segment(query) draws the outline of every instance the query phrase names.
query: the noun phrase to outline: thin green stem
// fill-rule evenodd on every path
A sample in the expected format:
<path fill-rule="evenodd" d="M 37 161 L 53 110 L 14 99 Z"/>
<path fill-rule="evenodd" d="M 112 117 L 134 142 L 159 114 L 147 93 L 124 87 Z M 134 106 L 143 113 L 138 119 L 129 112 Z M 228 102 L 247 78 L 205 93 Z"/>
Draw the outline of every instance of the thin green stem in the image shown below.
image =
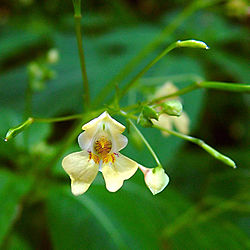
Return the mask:
<path fill-rule="evenodd" d="M 191 136 L 182 134 L 178 132 L 167 129 L 156 125 L 153 125 L 153 127 L 166 132 L 170 134 L 180 138 L 191 142 L 201 147 L 202 148 L 211 155 L 217 159 L 234 168 L 236 168 L 234 161 L 233 161 L 228 157 L 220 153 L 207 144 L 202 140 Z"/>
<path fill-rule="evenodd" d="M 119 98 L 121 99 L 134 85 L 138 80 L 139 79 L 155 64 L 163 57 L 172 50 L 178 47 L 177 43 L 175 42 L 169 46 L 155 58 L 144 67 L 134 78 L 131 79 L 123 89 L 120 94 Z"/>
<path fill-rule="evenodd" d="M 25 98 L 25 104 L 24 119 L 27 119 L 30 115 L 31 117 L 32 111 L 32 93 L 33 95 L 30 83 L 30 80 L 28 80 L 26 91 Z"/>
<path fill-rule="evenodd" d="M 86 68 L 84 52 L 82 39 L 81 26 L 81 17 L 82 19 L 81 10 L 81 0 L 73 0 L 74 10 L 75 28 L 79 55 L 81 68 L 82 76 L 83 80 L 84 96 L 85 109 L 89 106 L 90 102 L 90 98 L 89 85 Z"/>
<path fill-rule="evenodd" d="M 128 119 L 129 122 L 135 130 L 142 140 L 152 155 L 155 160 L 157 164 L 157 165 L 162 167 L 162 166 L 156 154 L 146 139 L 140 131 L 132 121 L 131 119 Z"/>
<path fill-rule="evenodd" d="M 202 88 L 208 88 L 222 90 L 226 91 L 241 92 L 250 92 L 250 86 L 249 84 L 231 83 L 218 82 L 212 81 L 205 81 L 197 83 L 198 86 Z"/>
<path fill-rule="evenodd" d="M 204 88 L 220 90 L 226 91 L 241 92 L 246 92 L 246 93 L 250 92 L 250 85 L 237 83 L 213 82 L 215 81 L 203 81 L 199 82 L 196 82 L 192 84 L 191 84 L 184 88 L 179 90 L 174 93 L 157 98 L 154 99 L 149 102 L 149 104 L 151 104 L 156 103 L 169 98 L 179 96 L 187 93 L 199 88 Z"/>
<path fill-rule="evenodd" d="M 25 96 L 25 108 L 23 117 L 24 119 L 28 119 L 31 116 L 32 112 L 32 101 L 33 91 L 32 91 L 30 79 L 28 79 L 26 91 Z M 29 141 L 29 130 L 26 130 L 25 134 L 24 132 L 24 146 L 25 144 L 27 148 L 28 147 Z M 6 140 L 7 136 L 5 139 Z"/>
<path fill-rule="evenodd" d="M 52 118 L 32 118 L 34 122 L 43 123 L 50 123 L 59 122 L 71 120 L 77 119 L 81 119 L 83 117 L 83 113 L 81 114 L 77 114 L 69 116 L 60 117 Z"/>
<path fill-rule="evenodd" d="M 190 84 L 190 85 L 171 94 L 166 95 L 161 97 L 156 98 L 150 101 L 149 104 L 151 104 L 156 103 L 169 98 L 179 96 L 187 93 L 199 88 L 199 87 L 195 82 L 194 84 Z"/>
<path fill-rule="evenodd" d="M 95 105 L 99 105 L 110 92 L 110 88 L 111 89 L 117 84 L 118 84 L 128 76 L 135 68 L 139 63 L 151 53 L 160 45 L 165 41 L 167 37 L 173 33 L 184 21 L 196 11 L 205 7 L 210 6 L 220 1 L 221 0 L 209 1 L 198 1 L 194 0 L 191 4 L 184 9 L 170 24 L 166 26 L 158 36 L 151 42 L 142 49 L 135 57 L 131 59 L 123 69 L 104 87 L 100 92 L 94 101 Z"/>

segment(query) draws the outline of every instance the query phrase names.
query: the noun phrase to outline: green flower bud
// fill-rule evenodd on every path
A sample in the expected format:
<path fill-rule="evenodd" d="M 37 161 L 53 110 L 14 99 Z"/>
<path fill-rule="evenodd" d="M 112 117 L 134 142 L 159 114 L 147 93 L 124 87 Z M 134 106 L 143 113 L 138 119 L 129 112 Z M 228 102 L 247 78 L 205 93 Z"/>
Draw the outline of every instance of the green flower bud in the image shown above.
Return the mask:
<path fill-rule="evenodd" d="M 141 112 L 138 118 L 137 123 L 141 125 L 143 127 L 152 127 L 153 124 L 151 120 L 150 119 L 146 119 L 143 115 Z"/>
<path fill-rule="evenodd" d="M 209 47 L 204 42 L 195 40 L 187 40 L 183 41 L 177 41 L 178 48 L 179 47 L 187 47 L 196 48 L 209 49 Z"/>
<path fill-rule="evenodd" d="M 176 100 L 170 100 L 166 102 L 161 105 L 162 107 L 162 111 L 167 114 L 173 116 L 180 116 L 182 112 L 183 108 L 181 102 L 179 100 L 175 99 Z"/>
<path fill-rule="evenodd" d="M 10 139 L 14 138 L 17 135 L 32 124 L 34 120 L 33 118 L 28 118 L 26 121 L 19 125 L 13 128 L 10 128 L 8 131 L 4 140 L 7 141 Z"/>
<path fill-rule="evenodd" d="M 158 120 L 159 116 L 158 113 L 153 107 L 149 106 L 144 106 L 142 110 L 142 115 L 143 113 L 144 118 L 149 119 L 154 119 Z"/>

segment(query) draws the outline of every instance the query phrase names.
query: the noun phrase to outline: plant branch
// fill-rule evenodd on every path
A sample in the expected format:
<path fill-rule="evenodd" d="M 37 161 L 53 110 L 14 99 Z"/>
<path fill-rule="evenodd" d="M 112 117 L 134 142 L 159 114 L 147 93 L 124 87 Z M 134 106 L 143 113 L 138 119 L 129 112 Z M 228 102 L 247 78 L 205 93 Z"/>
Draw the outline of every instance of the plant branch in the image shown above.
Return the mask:
<path fill-rule="evenodd" d="M 157 164 L 157 165 L 162 167 L 162 166 L 159 159 L 158 158 L 156 154 L 146 139 L 140 131 L 132 121 L 131 119 L 128 119 L 129 122 L 136 132 L 140 137 L 150 152 L 155 160 Z"/>
<path fill-rule="evenodd" d="M 32 118 L 33 120 L 33 122 L 44 123 L 48 123 L 61 122 L 71 120 L 77 119 L 81 119 L 83 117 L 83 113 L 81 114 L 77 114 L 69 116 L 60 117 L 50 118 Z"/>
<path fill-rule="evenodd" d="M 236 168 L 236 166 L 233 160 L 232 160 L 228 157 L 220 153 L 216 150 L 207 144 L 202 140 L 191 136 L 182 134 L 175 131 L 170 130 L 156 125 L 153 125 L 153 127 L 166 132 L 170 134 L 175 136 L 193 143 L 199 146 L 215 158 L 234 168 Z"/>
<path fill-rule="evenodd" d="M 192 84 L 191 84 L 184 88 L 179 90 L 174 93 L 170 94 L 160 97 L 154 99 L 149 102 L 149 104 L 151 104 L 156 103 L 169 98 L 179 96 L 190 92 L 196 89 L 201 88 L 213 89 L 226 91 L 239 92 L 246 92 L 246 93 L 250 92 L 250 85 L 237 83 L 214 82 L 212 81 L 202 81 L 200 82 L 196 82 Z"/>
<path fill-rule="evenodd" d="M 249 84 L 231 83 L 218 82 L 212 81 L 205 81 L 201 82 L 198 82 L 197 85 L 198 86 L 202 88 L 214 89 L 227 91 L 238 92 L 245 92 L 249 93 L 250 91 L 250 86 Z"/>
<path fill-rule="evenodd" d="M 90 102 L 90 98 L 89 85 L 86 68 L 84 52 L 82 39 L 81 28 L 81 17 L 82 19 L 81 10 L 81 0 L 73 0 L 74 10 L 75 28 L 79 55 L 81 68 L 82 76 L 83 80 L 84 96 L 85 109 L 89 106 Z"/>
<path fill-rule="evenodd" d="M 149 104 L 153 104 L 169 98 L 179 96 L 187 93 L 199 88 L 200 87 L 196 84 L 198 83 L 193 83 L 195 84 L 190 84 L 190 85 L 171 94 L 166 95 L 161 97 L 155 98 L 149 102 Z"/>

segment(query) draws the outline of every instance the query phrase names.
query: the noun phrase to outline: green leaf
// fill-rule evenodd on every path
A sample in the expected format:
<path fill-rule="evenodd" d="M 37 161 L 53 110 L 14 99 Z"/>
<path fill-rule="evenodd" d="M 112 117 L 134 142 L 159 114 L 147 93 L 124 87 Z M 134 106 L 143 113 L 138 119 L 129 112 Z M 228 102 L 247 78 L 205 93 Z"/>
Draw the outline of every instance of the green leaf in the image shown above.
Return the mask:
<path fill-rule="evenodd" d="M 32 182 L 28 179 L 23 177 L 19 177 L 6 171 L 1 170 L 0 173 L 0 202 L 1 206 L 0 221 L 0 245 L 1 245 L 6 235 L 10 231 L 13 224 L 18 217 L 21 211 L 22 207 L 22 199 L 27 192 L 28 192 Z"/>
<path fill-rule="evenodd" d="M 12 236 L 8 239 L 8 243 L 6 248 L 4 249 L 13 250 L 21 249 L 24 250 L 32 250 L 32 248 L 26 240 L 19 235 L 15 233 L 16 234 L 10 235 Z"/>
<path fill-rule="evenodd" d="M 159 229 L 162 228 L 162 221 L 163 217 L 154 202 L 158 203 L 156 199 L 146 189 L 142 190 L 137 184 L 128 184 L 126 189 L 113 194 L 108 192 L 103 185 L 94 185 L 88 193 L 79 197 L 74 197 L 69 191 L 69 186 L 67 187 L 68 191 L 61 190 L 52 190 L 47 204 L 48 208 L 48 220 L 53 244 L 56 249 L 66 249 L 71 246 L 72 248 L 77 247 L 83 249 L 89 248 L 94 249 L 121 249 L 125 248 L 142 249 L 152 249 L 159 245 Z M 147 203 L 147 206 L 142 205 Z M 65 236 L 65 230 L 67 233 Z"/>
<path fill-rule="evenodd" d="M 38 35 L 33 33 L 21 31 L 22 30 L 12 29 L 14 28 L 9 26 L 2 30 L 1 31 L 1 38 L 0 49 L 1 53 L 0 64 L 0 68 L 1 66 L 2 60 L 14 55 L 15 56 L 16 54 L 24 49 L 28 49 L 28 47 L 33 45 L 36 44 L 41 41 L 41 37 Z"/>

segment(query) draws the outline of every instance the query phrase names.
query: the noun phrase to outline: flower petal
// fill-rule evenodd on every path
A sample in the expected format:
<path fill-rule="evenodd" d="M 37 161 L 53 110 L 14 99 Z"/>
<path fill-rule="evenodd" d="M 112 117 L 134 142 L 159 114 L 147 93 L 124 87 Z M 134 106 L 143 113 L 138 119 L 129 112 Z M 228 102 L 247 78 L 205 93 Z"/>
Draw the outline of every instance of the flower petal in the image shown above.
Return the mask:
<path fill-rule="evenodd" d="M 90 130 L 81 133 L 78 137 L 78 143 L 81 149 L 84 150 L 89 150 L 91 147 L 94 136 L 96 132 L 96 131 L 92 129 L 92 130 L 88 131 Z"/>
<path fill-rule="evenodd" d="M 105 111 L 98 117 L 94 119 L 87 123 L 88 124 L 83 125 L 82 129 L 85 130 L 86 130 L 97 127 L 102 126 L 102 124 L 106 124 L 111 128 L 109 129 L 114 129 L 119 131 L 121 133 L 125 130 L 125 126 L 118 122 L 109 115 L 107 111 Z"/>
<path fill-rule="evenodd" d="M 188 115 L 184 112 L 182 112 L 181 116 L 177 117 L 170 117 L 174 119 L 172 120 L 174 124 L 174 125 L 178 131 L 184 134 L 188 134 L 189 132 L 190 119 L 189 119 Z"/>
<path fill-rule="evenodd" d="M 115 192 L 122 187 L 124 180 L 126 180 L 133 176 L 136 171 L 138 167 L 138 164 L 134 161 L 123 155 L 119 153 L 119 154 L 115 159 L 115 163 L 103 164 L 102 168 L 102 172 L 106 184 L 106 188 L 111 192 Z"/>
<path fill-rule="evenodd" d="M 172 128 L 173 117 L 166 114 L 161 114 L 159 117 L 158 121 L 153 119 L 152 121 L 154 125 L 155 125 L 171 130 Z M 168 133 L 164 131 L 162 131 L 162 134 L 165 136 L 169 136 L 169 133 Z M 176 118 L 175 116 L 174 118 Z"/>
<path fill-rule="evenodd" d="M 117 152 L 126 147 L 128 142 L 128 141 L 127 137 L 119 133 L 111 133 L 112 137 L 112 150 L 113 152 Z"/>
<path fill-rule="evenodd" d="M 172 94 L 178 91 L 178 89 L 174 84 L 170 82 L 167 82 L 163 84 L 156 92 L 154 96 L 156 98 L 158 98 L 163 97 L 163 96 Z"/>
<path fill-rule="evenodd" d="M 62 164 L 62 165 L 64 169 L 69 175 L 71 179 L 71 186 L 72 192 L 74 195 L 78 195 L 82 194 L 87 191 L 87 190 L 97 175 L 99 166 L 95 164 L 93 160 L 89 160 L 89 155 L 87 151 L 82 151 L 80 152 L 76 152 L 68 155 L 63 159 Z"/>

